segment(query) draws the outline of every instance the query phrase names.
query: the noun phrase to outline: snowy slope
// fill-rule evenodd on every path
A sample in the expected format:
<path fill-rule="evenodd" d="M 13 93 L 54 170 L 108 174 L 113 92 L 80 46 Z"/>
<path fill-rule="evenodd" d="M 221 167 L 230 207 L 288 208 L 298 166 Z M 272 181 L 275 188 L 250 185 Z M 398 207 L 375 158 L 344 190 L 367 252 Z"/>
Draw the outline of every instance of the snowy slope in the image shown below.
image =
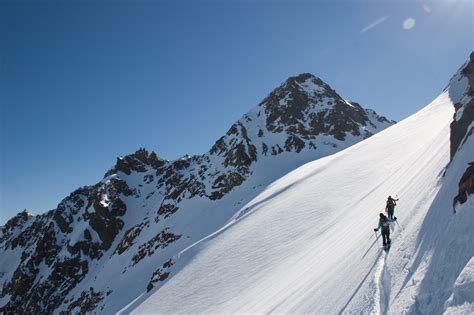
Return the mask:
<path fill-rule="evenodd" d="M 144 149 L 119 159 L 98 184 L 79 188 L 61 201 L 55 209 L 37 216 L 22 212 L 7 222 L 0 230 L 0 312 L 28 313 L 93 312 L 113 313 L 121 309 L 139 296 L 173 277 L 177 254 L 198 241 L 210 235 L 251 209 L 241 208 L 272 182 L 305 163 L 337 152 L 369 137 L 395 123 L 357 104 L 343 99 L 330 86 L 311 74 L 303 74 L 288 79 L 233 125 L 206 154 L 195 156 L 187 156 L 175 161 L 164 160 Z"/>
<path fill-rule="evenodd" d="M 452 201 L 457 192 L 457 183 L 474 155 L 474 137 L 468 135 L 450 163 L 450 126 L 454 112 L 453 91 L 461 87 L 457 86 L 443 92 L 439 97 L 421 111 L 392 127 L 339 153 L 308 163 L 269 185 L 263 192 L 242 207 L 239 214 L 219 231 L 189 247 L 173 258 L 174 264 L 170 269 L 174 276 L 138 298 L 134 303 L 123 309 L 123 313 L 235 313 L 395 313 L 437 313 L 474 312 L 473 268 L 474 242 L 474 199 L 471 194 L 453 216 Z M 392 226 L 393 244 L 388 254 L 381 249 L 381 239 L 374 234 L 379 212 L 383 212 L 386 196 L 396 194 L 400 199 L 396 212 L 400 224 Z M 466 85 L 460 92 L 465 94 Z"/>

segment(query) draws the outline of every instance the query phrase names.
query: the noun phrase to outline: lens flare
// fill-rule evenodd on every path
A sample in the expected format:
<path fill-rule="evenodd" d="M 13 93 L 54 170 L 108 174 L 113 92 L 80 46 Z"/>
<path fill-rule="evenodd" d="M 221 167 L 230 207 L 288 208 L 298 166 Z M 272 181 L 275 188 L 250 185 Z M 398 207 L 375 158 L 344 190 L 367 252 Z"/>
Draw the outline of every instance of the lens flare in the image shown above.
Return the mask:
<path fill-rule="evenodd" d="M 410 18 L 405 19 L 403 22 L 403 27 L 405 30 L 409 30 L 415 26 L 415 19 L 414 19 L 410 17 Z"/>

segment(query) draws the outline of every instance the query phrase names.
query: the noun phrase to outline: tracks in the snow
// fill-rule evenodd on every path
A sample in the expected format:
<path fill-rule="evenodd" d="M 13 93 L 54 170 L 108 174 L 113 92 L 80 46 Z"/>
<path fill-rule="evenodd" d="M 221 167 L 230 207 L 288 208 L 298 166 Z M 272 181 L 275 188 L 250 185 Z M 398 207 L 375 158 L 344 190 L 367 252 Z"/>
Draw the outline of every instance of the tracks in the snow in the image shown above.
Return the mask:
<path fill-rule="evenodd" d="M 376 285 L 376 290 L 374 298 L 374 306 L 373 313 L 378 314 L 387 314 L 389 306 L 390 299 L 391 283 L 391 276 L 389 271 L 386 265 L 387 258 L 388 253 L 386 251 L 379 259 L 379 261 L 376 272 L 375 271 L 374 281 Z"/>

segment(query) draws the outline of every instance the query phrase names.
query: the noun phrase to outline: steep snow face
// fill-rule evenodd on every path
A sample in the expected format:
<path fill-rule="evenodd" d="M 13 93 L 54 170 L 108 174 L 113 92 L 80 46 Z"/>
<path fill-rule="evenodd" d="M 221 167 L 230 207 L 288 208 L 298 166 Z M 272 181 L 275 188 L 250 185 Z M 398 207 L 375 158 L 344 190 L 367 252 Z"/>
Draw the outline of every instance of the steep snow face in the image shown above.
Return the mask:
<path fill-rule="evenodd" d="M 239 119 L 208 153 L 200 156 L 187 156 L 175 161 L 166 161 L 142 148 L 134 154 L 118 158 L 116 164 L 97 185 L 83 187 L 75 191 L 59 203 L 57 209 L 36 217 L 23 213 L 9 221 L 0 231 L 0 311 L 25 313 L 78 312 L 102 311 L 106 313 L 115 312 L 173 276 L 178 253 L 222 228 L 251 209 L 242 207 L 276 179 L 309 161 L 332 154 L 357 143 L 394 123 L 342 98 L 324 82 L 309 73 L 288 79 L 258 106 Z"/>
<path fill-rule="evenodd" d="M 215 234 L 187 248 L 174 258 L 174 264 L 169 270 L 175 275 L 122 311 L 135 314 L 158 313 L 271 313 L 314 313 L 321 314 L 348 313 L 411 313 L 436 314 L 458 310 L 473 313 L 472 279 L 473 231 L 474 214 L 472 199 L 454 216 L 450 208 L 450 197 L 455 190 L 453 184 L 463 171 L 462 165 L 467 158 L 472 158 L 473 143 L 468 143 L 458 152 L 450 165 L 450 124 L 455 111 L 447 90 L 420 112 L 384 131 L 339 153 L 308 163 L 269 185 L 264 191 L 243 206 L 235 218 Z M 389 194 L 400 198 L 395 213 L 399 220 L 391 226 L 393 243 L 388 253 L 381 248 L 381 238 L 373 232 Z"/>

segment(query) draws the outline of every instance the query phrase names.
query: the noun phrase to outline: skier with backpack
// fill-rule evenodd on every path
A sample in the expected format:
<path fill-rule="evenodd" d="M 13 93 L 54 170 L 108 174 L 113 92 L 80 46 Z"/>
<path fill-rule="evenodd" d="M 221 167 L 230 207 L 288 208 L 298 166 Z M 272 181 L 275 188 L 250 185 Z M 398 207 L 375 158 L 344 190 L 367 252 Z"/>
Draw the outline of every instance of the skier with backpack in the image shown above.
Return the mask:
<path fill-rule="evenodd" d="M 389 247 L 391 243 L 390 236 L 390 223 L 388 218 L 382 213 L 380 213 L 379 224 L 378 222 L 378 227 L 373 230 L 376 232 L 381 228 L 381 232 L 383 240 L 383 246 L 385 247 Z"/>
<path fill-rule="evenodd" d="M 388 215 L 388 219 L 392 221 L 396 220 L 396 217 L 394 217 L 394 210 L 396 205 L 396 201 L 398 201 L 398 199 L 394 199 L 389 195 L 387 199 L 385 211 Z"/>

